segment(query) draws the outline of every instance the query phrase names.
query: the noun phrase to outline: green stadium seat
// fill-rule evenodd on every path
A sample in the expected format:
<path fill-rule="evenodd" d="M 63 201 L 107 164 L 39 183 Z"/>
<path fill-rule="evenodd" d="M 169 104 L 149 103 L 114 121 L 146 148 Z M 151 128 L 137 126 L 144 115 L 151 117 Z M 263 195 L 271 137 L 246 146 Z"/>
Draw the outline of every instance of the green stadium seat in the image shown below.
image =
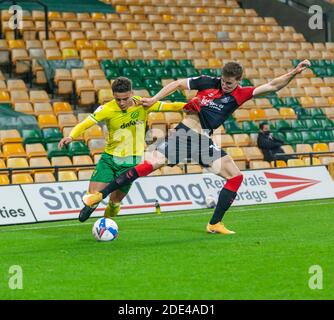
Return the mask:
<path fill-rule="evenodd" d="M 302 131 L 307 130 L 307 125 L 305 121 L 306 120 L 294 120 L 292 121 L 291 122 L 291 129 L 297 131 Z"/>
<path fill-rule="evenodd" d="M 174 92 L 168 96 L 163 99 L 164 100 L 176 101 L 185 102 L 187 101 L 185 96 L 179 91 L 178 90 Z"/>
<path fill-rule="evenodd" d="M 138 78 L 134 77 L 130 80 L 132 80 L 132 84 L 134 89 L 145 89 L 146 87 L 142 80 Z"/>
<path fill-rule="evenodd" d="M 155 71 L 150 67 L 144 67 L 140 69 L 140 75 L 143 80 L 145 80 L 147 78 L 154 78 L 155 80 L 156 76 Z"/>
<path fill-rule="evenodd" d="M 243 133 L 243 131 L 239 126 L 236 121 L 232 120 L 229 120 L 224 122 L 224 127 L 227 134 L 234 134 Z"/>
<path fill-rule="evenodd" d="M 324 143 L 333 142 L 334 140 L 334 135 L 332 130 L 319 130 L 321 131 L 317 131 L 316 134 L 318 141 L 316 142 L 326 142 Z"/>
<path fill-rule="evenodd" d="M 117 64 L 118 68 L 122 69 L 123 68 L 131 68 L 132 65 L 131 60 L 127 59 L 119 59 L 118 61 L 117 59 Z"/>
<path fill-rule="evenodd" d="M 276 98 L 269 98 L 270 103 L 272 104 L 274 108 L 286 107 L 287 106 L 282 99 L 278 98 L 274 97 Z"/>
<path fill-rule="evenodd" d="M 312 70 L 317 77 L 323 77 L 327 76 L 327 69 L 322 67 L 312 67 Z"/>
<path fill-rule="evenodd" d="M 129 67 L 120 68 L 122 73 L 122 76 L 127 77 L 131 79 L 133 77 L 135 77 L 140 74 L 140 73 L 139 69 L 138 69 L 134 67 L 131 66 Z"/>
<path fill-rule="evenodd" d="M 46 147 L 48 155 L 49 158 L 53 157 L 64 156 L 69 156 L 69 153 L 66 147 L 63 147 L 60 151 L 58 148 L 58 142 L 51 142 L 46 144 Z"/>
<path fill-rule="evenodd" d="M 43 132 L 39 129 L 24 129 L 21 131 L 21 135 L 23 139 L 23 143 L 26 144 L 40 143 L 44 143 L 44 139 L 42 133 Z"/>
<path fill-rule="evenodd" d="M 178 68 L 178 64 L 177 64 L 176 60 L 172 59 L 168 59 L 163 61 L 163 65 L 167 68 Z"/>
<path fill-rule="evenodd" d="M 155 74 L 157 78 L 162 79 L 170 79 L 172 78 L 172 74 L 171 70 L 167 69 L 163 67 L 156 67 L 155 70 Z"/>
<path fill-rule="evenodd" d="M 82 141 L 74 141 L 68 144 L 68 152 L 71 157 L 73 156 L 80 155 L 89 155 L 90 153 L 89 149 L 86 144 Z"/>
<path fill-rule="evenodd" d="M 272 122 L 269 122 L 269 128 L 272 133 L 274 133 L 278 132 L 277 128 L 276 127 L 276 123 L 274 121 L 270 121 Z"/>
<path fill-rule="evenodd" d="M 284 142 L 285 140 L 286 144 L 295 145 L 303 142 L 303 140 L 302 136 L 300 132 L 288 131 L 289 132 L 285 132 L 285 137 Z"/>
<path fill-rule="evenodd" d="M 187 59 L 181 59 L 179 62 L 179 66 L 182 67 L 190 67 L 194 68 L 193 62 L 191 60 Z"/>
<path fill-rule="evenodd" d="M 156 59 L 153 59 L 148 61 L 148 66 L 154 68 L 160 68 L 164 67 L 161 61 Z"/>
<path fill-rule="evenodd" d="M 322 126 L 325 130 L 333 130 L 334 128 L 334 122 L 332 120 L 328 119 L 323 119 L 321 120 Z"/>
<path fill-rule="evenodd" d="M 137 59 L 133 61 L 132 64 L 135 67 L 140 69 L 148 67 L 147 66 L 147 62 L 145 60 Z"/>
<path fill-rule="evenodd" d="M 326 119 L 326 115 L 323 112 L 321 108 L 309 108 L 308 111 L 309 112 L 312 119 Z"/>
<path fill-rule="evenodd" d="M 147 89 L 159 89 L 159 91 L 162 87 L 161 81 L 157 79 L 151 79 L 149 78 L 144 80 L 144 83 Z"/>
<path fill-rule="evenodd" d="M 115 61 L 111 60 L 103 60 L 100 65 L 102 69 L 103 71 L 104 69 L 104 71 L 108 69 L 117 68 L 117 63 Z"/>
<path fill-rule="evenodd" d="M 319 142 L 319 138 L 317 137 L 317 133 L 312 131 L 303 131 L 299 133 L 302 135 L 302 143 L 308 144 L 312 144 L 318 142 Z"/>
<path fill-rule="evenodd" d="M 210 68 L 205 68 L 207 69 L 202 69 L 201 71 L 201 75 L 205 75 L 215 77 L 216 75 L 216 69 Z"/>
<path fill-rule="evenodd" d="M 174 67 L 169 70 L 171 70 L 171 74 L 173 79 L 180 79 L 184 77 L 184 73 L 182 71 L 183 69 L 176 67 Z"/>
<path fill-rule="evenodd" d="M 291 97 L 285 97 L 287 98 L 283 98 L 282 100 L 285 105 L 293 108 L 296 106 L 301 106 L 299 100 L 297 98 Z"/>
<path fill-rule="evenodd" d="M 288 121 L 281 119 L 277 120 L 276 119 L 275 127 L 277 131 L 282 132 L 288 131 L 291 130 L 291 125 Z"/>
<path fill-rule="evenodd" d="M 331 67 L 327 67 L 326 70 L 326 75 L 324 76 L 330 77 L 334 77 L 334 68 L 333 66 Z"/>
<path fill-rule="evenodd" d="M 298 118 L 298 120 L 312 119 L 310 118 L 312 118 L 310 114 L 306 109 L 301 107 L 298 107 L 294 109 L 295 112 Z"/>
<path fill-rule="evenodd" d="M 298 59 L 293 59 L 292 62 L 293 66 L 296 67 L 297 67 L 297 65 L 302 61 Z"/>
<path fill-rule="evenodd" d="M 187 67 L 185 68 L 186 74 L 186 76 L 189 77 L 195 77 L 200 75 L 199 71 L 193 67 Z"/>
<path fill-rule="evenodd" d="M 258 127 L 254 122 L 250 121 L 243 121 L 242 124 L 242 128 L 243 132 L 248 133 L 246 134 L 254 133 L 258 133 L 259 129 Z"/>
<path fill-rule="evenodd" d="M 248 79 L 247 78 L 243 78 L 240 83 L 240 84 L 242 87 L 249 86 L 253 86 L 252 82 Z"/>
<path fill-rule="evenodd" d="M 322 124 L 320 120 L 314 119 L 306 119 L 308 120 L 304 120 L 306 124 L 307 128 L 306 129 L 317 131 L 317 130 L 321 130 L 322 128 Z"/>
<path fill-rule="evenodd" d="M 280 132 L 276 131 L 278 132 L 273 132 L 273 137 L 274 137 L 283 141 L 286 142 L 286 135 L 284 133 Z"/>
<path fill-rule="evenodd" d="M 109 68 L 111 69 L 106 69 L 105 72 L 106 79 L 109 80 L 114 79 L 120 76 L 121 75 L 119 70 L 115 68 Z"/>
<path fill-rule="evenodd" d="M 42 134 L 46 143 L 52 142 L 56 142 L 60 141 L 63 137 L 63 135 L 59 128 L 46 128 L 42 129 Z"/>

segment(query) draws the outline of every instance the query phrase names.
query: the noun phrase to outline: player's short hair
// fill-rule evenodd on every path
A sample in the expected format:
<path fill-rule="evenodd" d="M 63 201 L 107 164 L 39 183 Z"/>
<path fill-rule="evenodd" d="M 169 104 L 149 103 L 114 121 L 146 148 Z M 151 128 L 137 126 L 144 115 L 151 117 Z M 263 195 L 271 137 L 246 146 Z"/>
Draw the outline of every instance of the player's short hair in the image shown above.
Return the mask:
<path fill-rule="evenodd" d="M 222 69 L 222 76 L 227 77 L 234 77 L 238 80 L 242 80 L 241 79 L 243 72 L 243 68 L 241 64 L 236 62 L 227 62 Z"/>
<path fill-rule="evenodd" d="M 115 92 L 121 93 L 125 92 L 132 91 L 132 81 L 129 79 L 125 77 L 119 77 L 113 81 L 112 86 L 112 91 Z"/>
<path fill-rule="evenodd" d="M 264 129 L 262 128 L 266 125 L 268 125 L 268 122 L 261 122 L 259 125 L 259 129 L 262 130 Z"/>

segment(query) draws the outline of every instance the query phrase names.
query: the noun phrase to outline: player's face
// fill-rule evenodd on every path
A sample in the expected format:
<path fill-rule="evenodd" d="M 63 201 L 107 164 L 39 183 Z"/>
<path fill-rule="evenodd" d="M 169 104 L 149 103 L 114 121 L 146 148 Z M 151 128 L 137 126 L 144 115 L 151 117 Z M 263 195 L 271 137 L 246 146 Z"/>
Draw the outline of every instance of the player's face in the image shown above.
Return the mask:
<path fill-rule="evenodd" d="M 231 77 L 223 77 L 222 75 L 221 80 L 221 85 L 222 89 L 225 93 L 229 93 L 233 91 L 237 86 L 239 83 L 239 81 L 235 79 L 237 78 Z"/>
<path fill-rule="evenodd" d="M 125 111 L 126 110 L 130 107 L 132 106 L 133 102 L 132 98 L 133 94 L 132 90 L 127 92 L 114 92 L 114 97 L 117 103 L 121 110 Z"/>

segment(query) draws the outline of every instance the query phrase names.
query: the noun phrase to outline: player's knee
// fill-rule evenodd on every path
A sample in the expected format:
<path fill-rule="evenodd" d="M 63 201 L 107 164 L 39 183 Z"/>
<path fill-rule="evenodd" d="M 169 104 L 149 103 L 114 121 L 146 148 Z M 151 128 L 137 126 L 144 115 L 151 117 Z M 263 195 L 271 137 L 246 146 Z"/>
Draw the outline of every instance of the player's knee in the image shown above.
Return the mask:
<path fill-rule="evenodd" d="M 243 180 L 243 175 L 240 171 L 240 174 L 233 177 L 227 180 L 226 185 L 225 183 L 224 188 L 229 190 L 233 192 L 237 192 L 241 185 Z"/>

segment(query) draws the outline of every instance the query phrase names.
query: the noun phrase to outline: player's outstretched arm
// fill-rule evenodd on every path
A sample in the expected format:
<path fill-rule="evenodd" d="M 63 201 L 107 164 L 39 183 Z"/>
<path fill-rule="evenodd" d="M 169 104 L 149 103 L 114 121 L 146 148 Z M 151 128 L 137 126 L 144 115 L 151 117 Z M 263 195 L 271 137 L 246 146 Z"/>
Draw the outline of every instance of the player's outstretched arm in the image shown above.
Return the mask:
<path fill-rule="evenodd" d="M 151 106 L 160 100 L 172 93 L 178 89 L 185 90 L 183 89 L 188 89 L 187 84 L 188 80 L 186 79 L 180 79 L 170 83 L 161 89 L 154 97 L 148 98 L 142 98 L 141 101 L 145 107 L 149 107 Z"/>
<path fill-rule="evenodd" d="M 268 83 L 255 88 L 253 95 L 254 97 L 263 95 L 271 92 L 275 92 L 280 90 L 289 84 L 289 83 L 295 76 L 299 74 L 303 71 L 311 66 L 311 64 L 309 60 L 304 60 L 298 64 L 296 68 L 286 74 L 283 75 L 272 80 Z"/>
<path fill-rule="evenodd" d="M 94 122 L 90 117 L 87 117 L 87 118 L 75 126 L 71 131 L 68 137 L 65 137 L 59 142 L 58 147 L 60 149 L 65 145 L 66 145 L 73 141 L 73 139 L 77 138 L 78 137 L 86 130 L 96 124 L 95 120 Z"/>

